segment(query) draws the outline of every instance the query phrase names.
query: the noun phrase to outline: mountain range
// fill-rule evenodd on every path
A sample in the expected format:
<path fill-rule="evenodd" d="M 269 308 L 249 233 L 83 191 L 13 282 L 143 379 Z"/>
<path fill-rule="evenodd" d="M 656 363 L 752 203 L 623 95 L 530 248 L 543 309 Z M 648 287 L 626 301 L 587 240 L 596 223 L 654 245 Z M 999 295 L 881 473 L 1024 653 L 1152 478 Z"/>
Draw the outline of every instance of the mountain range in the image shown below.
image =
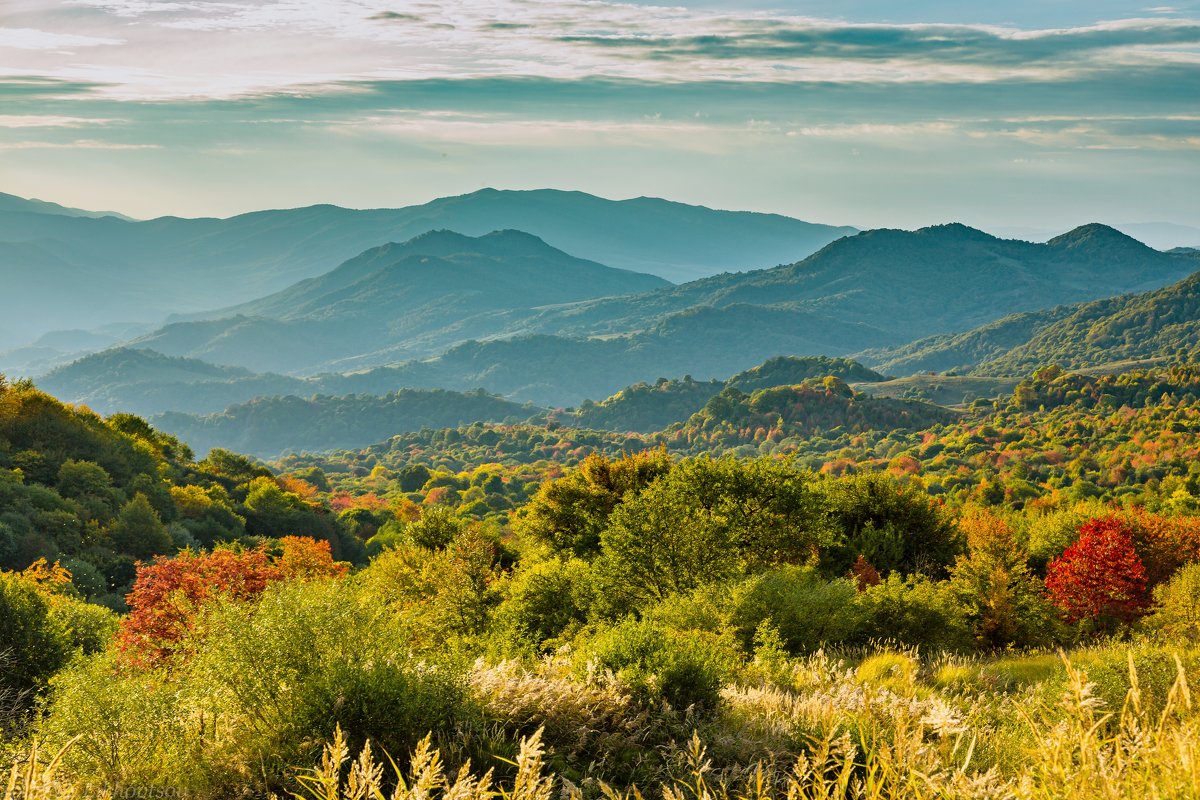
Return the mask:
<path fill-rule="evenodd" d="M 323 273 L 372 247 L 408 240 L 432 230 L 450 229 L 475 237 L 495 230 L 520 229 L 576 256 L 617 268 L 653 274 L 671 281 L 684 281 L 722 271 L 761 267 L 795 260 L 856 229 L 808 223 L 778 215 L 722 211 L 651 198 L 613 201 L 582 193 L 550 190 L 512 191 L 486 190 L 398 209 L 355 210 L 326 205 L 248 213 L 226 219 L 164 217 L 141 221 L 0 194 L 0 275 L 11 303 L 5 323 L 7 348 L 24 344 L 53 329 L 88 329 L 116 322 L 160 322 L 171 313 L 195 313 L 253 300 Z"/>
<path fill-rule="evenodd" d="M 530 313 L 539 306 L 568 304 L 593 298 L 639 293 L 670 285 L 666 280 L 646 274 L 616 269 L 569 256 L 531 235 L 516 231 L 498 231 L 476 238 L 448 231 L 434 231 L 402 243 L 375 247 L 345 262 L 332 271 L 256 301 L 215 313 L 215 319 L 174 323 L 131 342 L 136 347 L 263 370 L 305 372 L 355 365 L 374 352 L 375 365 L 428 357 L 468 339 L 493 335 L 502 330 L 495 322 L 496 314 Z"/>
<path fill-rule="evenodd" d="M 177 362 L 141 358 L 136 389 L 121 386 L 103 355 L 47 374 L 48 387 L 61 396 L 101 405 L 119 398 L 146 414 L 167 410 L 209 413 L 252 398 L 263 384 L 279 384 L 283 373 L 312 377 L 283 391 L 300 394 L 364 392 L 382 394 L 405 388 L 484 389 L 516 401 L 556 407 L 608 396 L 623 386 L 667 376 L 719 379 L 777 355 L 845 355 L 862 352 L 865 361 L 902 374 L 932 364 L 893 349 L 930 335 L 944 337 L 920 346 L 945 348 L 948 340 L 977 326 L 997 325 L 1011 343 L 1020 342 L 1030 326 L 1057 313 L 1043 309 L 1166 285 L 1191 273 L 1200 263 L 1192 253 L 1160 253 L 1112 229 L 1090 224 L 1041 244 L 999 239 L 959 224 L 911 231 L 877 230 L 842 238 L 798 263 L 763 270 L 718 275 L 674 287 L 651 276 L 611 269 L 572 257 L 527 234 L 505 231 L 476 238 L 442 231 L 370 250 L 329 272 L 210 319 L 174 323 L 130 342 L 129 347 L 252 370 L 183 380 Z M 947 355 L 937 365 L 958 367 L 965 359 Z M 1034 315 L 995 322 L 1013 313 Z M 160 378 L 149 367 L 152 362 L 164 369 Z"/>
<path fill-rule="evenodd" d="M 472 362 L 488 358 L 485 351 L 512 352 L 513 344 L 493 340 L 542 335 L 572 338 L 549 349 L 577 352 L 576 358 L 644 362 L 651 373 L 621 376 L 642 380 L 688 372 L 717 377 L 777 354 L 842 355 L 870 347 L 893 346 L 937 333 L 967 330 L 1013 313 L 1159 287 L 1188 275 L 1197 263 L 1185 256 L 1158 252 L 1104 225 L 1087 225 L 1041 244 L 999 239 L 962 225 L 942 225 L 916 231 L 874 230 L 839 239 L 799 262 L 763 270 L 724 274 L 642 292 L 597 290 L 567 302 L 556 302 L 531 281 L 526 302 L 510 301 L 511 285 L 498 269 L 476 269 L 463 279 L 472 290 L 496 297 L 484 307 L 458 304 L 459 283 L 423 285 L 420 278 L 397 268 L 363 282 L 361 276 L 381 257 L 371 250 L 321 278 L 236 309 L 263 319 L 197 323 L 184 337 L 175 325 L 133 343 L 172 355 L 202 358 L 259 369 L 301 373 L 365 368 L 446 354 L 428 368 L 441 374 L 463 354 L 448 349 L 472 338 L 483 343 L 484 356 L 472 347 Z M 338 342 L 340 324 L 362 322 L 366 309 L 404 321 L 384 337 L 352 332 L 344 345 Z M 528 243 L 515 234 L 493 235 L 497 251 L 510 250 L 508 269 L 527 256 Z M 261 348 L 259 342 L 276 338 L 313 343 L 291 358 L 278 347 Z M 449 249 L 484 251 L 471 240 L 443 233 Z M 419 249 L 424 237 L 385 249 L 387 253 Z M 729 363 L 725 351 L 754 348 L 740 363 Z M 488 389 L 509 393 L 521 387 L 496 385 Z M 679 344 L 697 352 L 675 354 Z M 455 300 L 437 308 L 440 297 Z M 352 359 L 335 355 L 355 350 Z"/>

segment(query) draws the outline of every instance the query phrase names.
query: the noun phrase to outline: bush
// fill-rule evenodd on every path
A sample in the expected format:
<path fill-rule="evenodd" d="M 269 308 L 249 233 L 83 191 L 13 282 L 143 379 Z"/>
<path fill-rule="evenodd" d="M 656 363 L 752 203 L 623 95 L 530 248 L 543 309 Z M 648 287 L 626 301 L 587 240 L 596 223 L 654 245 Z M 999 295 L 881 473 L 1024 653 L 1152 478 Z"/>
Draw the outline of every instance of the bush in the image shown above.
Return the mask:
<path fill-rule="evenodd" d="M 846 642 L 858 636 L 864 617 L 861 607 L 855 603 L 857 591 L 853 582 L 843 578 L 827 582 L 814 569 L 805 567 L 783 567 L 747 579 L 732 590 L 731 620 L 746 647 L 751 647 L 756 630 L 765 622 L 770 622 L 780 635 L 788 652 L 792 654 L 811 652 L 825 645 Z"/>
<path fill-rule="evenodd" d="M 1019 546 L 1006 522 L 989 514 L 975 514 L 964 518 L 959 525 L 966 531 L 970 547 L 970 553 L 959 557 L 952 571 L 949 588 L 958 604 L 962 617 L 972 630 L 976 643 L 982 647 L 993 649 L 1015 646 L 1032 647 L 1048 646 L 1059 638 L 1061 625 L 1053 607 L 1046 598 L 1043 584 L 1030 572 L 1024 550 Z"/>
<path fill-rule="evenodd" d="M 723 679 L 729 668 L 727 655 L 715 647 L 712 639 L 698 632 L 671 632 L 652 622 L 629 619 L 602 631 L 585 644 L 578 659 L 581 672 L 610 671 L 640 705 L 655 706 L 665 701 L 678 711 L 693 706 L 712 709 L 718 704 Z"/>
<path fill-rule="evenodd" d="M 822 552 L 820 562 L 822 572 L 830 578 L 846 576 L 860 554 L 884 576 L 894 571 L 904 575 L 918 573 L 941 577 L 962 549 L 962 540 L 952 518 L 939 503 L 917 487 L 904 486 L 886 475 L 867 474 L 849 476 L 826 482 L 823 487 L 836 537 L 835 543 Z"/>
<path fill-rule="evenodd" d="M 1085 620 L 1103 626 L 1112 621 L 1128 622 L 1142 613 L 1146 605 L 1145 588 L 1145 570 L 1136 552 L 1127 526 L 1117 518 L 1091 519 L 1081 527 L 1079 539 L 1047 567 L 1046 586 L 1054 602 L 1070 623 Z"/>
<path fill-rule="evenodd" d="M 765 458 L 743 464 L 731 459 L 696 458 L 679 462 L 670 472 L 616 509 L 601 537 L 601 556 L 596 565 L 606 592 L 618 613 L 639 609 L 679 592 L 685 593 L 705 583 L 716 582 L 780 564 L 802 564 L 814 561 L 819 546 L 828 541 L 828 527 L 810 475 Z"/>
<path fill-rule="evenodd" d="M 119 621 L 117 615 L 107 608 L 70 597 L 55 597 L 52 602 L 50 616 L 65 636 L 68 646 L 86 655 L 97 653 L 105 649 L 111 642 L 118 628 Z"/>
<path fill-rule="evenodd" d="M 286 793 L 289 764 L 308 763 L 339 726 L 359 745 L 368 740 L 394 754 L 408 753 L 430 730 L 450 733 L 465 717 L 462 668 L 412 658 L 404 620 L 346 580 L 317 580 L 304 583 L 275 583 L 252 602 L 225 600 L 205 617 L 203 637 L 194 633 L 189 661 L 143 670 L 116 669 L 107 654 L 63 674 L 54 683 L 55 697 L 42 731 L 57 742 L 80 735 L 73 767 L 83 779 L 115 785 L 159 786 L 202 799 Z"/>
<path fill-rule="evenodd" d="M 14 693 L 28 698 L 45 689 L 50 678 L 67 663 L 70 652 L 69 635 L 51 612 L 51 602 L 34 581 L 17 573 L 0 572 L 0 651 L 6 655 L 8 662 L 0 675 L 0 693 Z"/>
<path fill-rule="evenodd" d="M 859 633 L 861 640 L 893 641 L 910 646 L 918 646 L 937 650 L 964 651 L 971 647 L 972 637 L 959 609 L 951 598 L 948 585 L 935 583 L 921 576 L 903 578 L 893 574 L 887 580 L 858 594 L 854 600 L 864 618 Z"/>
<path fill-rule="evenodd" d="M 503 587 L 504 599 L 496 609 L 495 617 L 499 634 L 508 637 L 515 637 L 542 649 L 553 649 L 561 639 L 565 638 L 586 622 L 596 597 L 590 565 L 580 559 L 572 558 L 562 561 L 555 558 L 521 566 L 512 575 Z"/>
<path fill-rule="evenodd" d="M 1161 635 L 1166 641 L 1200 640 L 1200 563 L 1193 563 L 1183 567 L 1166 583 L 1154 588 L 1154 611 L 1145 621 L 1146 626 Z"/>
<path fill-rule="evenodd" d="M 65 764 L 78 779 L 97 785 L 120 787 L 164 787 L 190 791 L 206 783 L 201 748 L 210 737 L 194 724 L 187 724 L 183 695 L 163 670 L 131 671 L 116 662 L 115 654 L 110 652 L 79 662 L 52 679 L 49 712 L 38 725 L 37 736 L 56 748 L 79 737 L 66 752 Z M 215 730 L 207 743 L 215 744 Z"/>
<path fill-rule="evenodd" d="M 419 519 L 407 526 L 406 532 L 409 539 L 418 546 L 430 549 L 441 549 L 446 547 L 462 532 L 463 524 L 455 515 L 453 510 L 446 506 L 436 505 L 424 508 Z"/>

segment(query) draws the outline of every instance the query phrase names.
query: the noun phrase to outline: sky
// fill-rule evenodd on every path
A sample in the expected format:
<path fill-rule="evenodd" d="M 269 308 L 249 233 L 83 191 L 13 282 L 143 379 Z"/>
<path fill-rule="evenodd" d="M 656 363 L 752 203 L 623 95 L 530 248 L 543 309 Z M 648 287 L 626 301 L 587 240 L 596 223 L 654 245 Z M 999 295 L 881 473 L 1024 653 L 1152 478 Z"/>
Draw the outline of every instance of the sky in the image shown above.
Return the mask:
<path fill-rule="evenodd" d="M 353 207 L 396 207 L 489 187 L 576 189 L 615 198 L 649 195 L 716 207 L 778 212 L 813 221 L 869 227 L 910 227 L 957 220 L 982 227 L 1062 230 L 1087 221 L 1200 224 L 1200 0 L 1159 7 L 1115 0 L 744 2 L 706 0 L 668 5 L 600 0 L 0 0 L 0 191 L 141 217 L 217 215 L 326 202 Z"/>

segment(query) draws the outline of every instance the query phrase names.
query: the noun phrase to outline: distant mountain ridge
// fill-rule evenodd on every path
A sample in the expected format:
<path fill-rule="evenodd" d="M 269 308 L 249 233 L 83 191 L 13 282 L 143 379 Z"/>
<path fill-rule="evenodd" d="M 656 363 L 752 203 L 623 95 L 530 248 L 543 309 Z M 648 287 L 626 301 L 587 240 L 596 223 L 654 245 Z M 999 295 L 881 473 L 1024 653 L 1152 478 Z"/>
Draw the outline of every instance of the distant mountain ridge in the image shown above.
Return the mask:
<path fill-rule="evenodd" d="M 127 221 L 135 221 L 131 217 L 112 211 L 93 211 L 63 206 L 57 203 L 35 199 L 28 199 L 5 193 L 0 192 L 0 212 L 27 212 L 58 215 L 72 217 L 95 218 L 111 217 Z"/>
<path fill-rule="evenodd" d="M 666 375 L 690 375 L 701 381 L 739 372 L 776 355 L 841 356 L 857 353 L 890 373 L 971 365 L 1017 343 L 1054 315 L 1045 308 L 1168 283 L 1192 272 L 1198 263 L 1191 254 L 1162 254 L 1102 225 L 1083 226 L 1043 245 L 1001 240 L 965 226 L 948 225 L 914 231 L 871 231 L 837 241 L 801 262 L 765 270 L 716 277 L 612 297 L 624 285 L 659 281 L 573 258 L 528 235 L 508 232 L 473 238 L 444 232 L 370 250 L 322 277 L 303 281 L 273 296 L 229 310 L 266 315 L 175 323 L 134 341 L 132 346 L 270 373 L 314 374 L 319 391 L 384 393 L 403 388 L 484 389 L 516 401 L 566 407 Z M 192 394 L 178 381 L 162 381 L 156 403 L 177 394 L 179 403 L 154 410 L 213 411 L 250 399 L 246 386 L 260 377 L 203 382 L 214 394 Z M 600 281 L 590 290 L 585 279 L 554 283 L 555 270 Z M 1004 337 L 966 333 L 981 325 L 995 325 Z M 571 292 L 609 295 L 563 302 Z M 907 346 L 931 333 L 943 338 Z M 114 386 L 109 397 L 131 394 Z M 67 381 L 72 367 L 53 375 Z"/>
<path fill-rule="evenodd" d="M 0 249 L 0 275 L 14 303 L 7 326 L 11 335 L 27 330 L 26 342 L 51 329 L 90 328 L 118 321 L 158 321 L 173 313 L 195 313 L 249 301 L 318 275 L 374 246 L 410 239 L 431 230 L 452 229 L 473 237 L 500 229 L 524 230 L 579 258 L 681 281 L 725 270 L 753 268 L 797 259 L 856 229 L 815 224 L 776 215 L 722 211 L 649 198 L 615 201 L 581 193 L 552 190 L 506 191 L 489 189 L 398 209 L 354 210 L 328 205 L 247 213 L 226 219 L 166 217 L 137 221 L 0 195 L 0 244 L 36 247 L 36 254 Z M 48 294 L 45 287 L 57 287 L 57 295 Z"/>
<path fill-rule="evenodd" d="M 478 422 L 536 422 L 583 429 L 649 434 L 684 424 L 706 410 L 711 418 L 713 397 L 725 397 L 719 408 L 731 408 L 766 389 L 795 386 L 806 397 L 814 392 L 798 385 L 833 377 L 841 395 L 853 395 L 841 378 L 878 382 L 883 377 L 848 359 L 781 357 L 770 360 L 724 381 L 697 382 L 690 377 L 631 385 L 599 403 L 585 402 L 577 411 L 545 410 L 529 404 L 519 405 L 482 391 L 460 392 L 437 389 L 403 389 L 380 396 L 367 394 L 261 397 L 214 414 L 164 413 L 151 418 L 155 425 L 180 437 L 201 454 L 217 446 L 270 458 L 288 452 L 357 448 L 426 427 L 443 428 Z M 871 400 L 862 394 L 856 403 L 833 402 L 845 410 L 865 408 L 874 410 L 915 408 L 890 400 Z M 792 425 L 806 425 L 800 408 L 784 409 Z M 923 415 L 937 417 L 943 411 L 926 409 Z M 897 423 L 907 423 L 906 412 L 894 417 Z M 319 385 L 319 379 L 304 383 L 309 390 Z M 176 361 L 178 368 L 187 369 L 193 366 Z"/>

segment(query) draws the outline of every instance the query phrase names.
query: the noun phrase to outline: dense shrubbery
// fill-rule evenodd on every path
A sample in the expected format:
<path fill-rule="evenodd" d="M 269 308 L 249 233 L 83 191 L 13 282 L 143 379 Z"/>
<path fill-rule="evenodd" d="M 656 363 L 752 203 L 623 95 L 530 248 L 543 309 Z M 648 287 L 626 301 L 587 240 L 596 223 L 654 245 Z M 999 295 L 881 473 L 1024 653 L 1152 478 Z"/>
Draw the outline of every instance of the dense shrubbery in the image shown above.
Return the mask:
<path fill-rule="evenodd" d="M 431 731 L 450 771 L 470 761 L 511 787 L 519 741 L 543 728 L 547 767 L 592 797 L 603 780 L 623 790 L 688 779 L 688 739 L 706 745 L 712 780 L 740 785 L 757 762 L 841 764 L 850 780 L 865 781 L 872 763 L 887 764 L 902 796 L 1018 796 L 1030 786 L 1095 795 L 1029 753 L 1043 746 L 1109 780 L 1123 798 L 1153 769 L 1164 786 L 1178 786 L 1182 769 L 1171 754 L 1200 748 L 1200 718 L 1177 679 L 1200 669 L 1200 526 L 1185 502 L 1136 506 L 1057 495 L 1017 504 L 946 496 L 909 474 L 820 474 L 798 459 L 678 458 L 661 448 L 614 457 L 593 453 L 571 468 L 533 470 L 518 490 L 512 469 L 495 464 L 454 471 L 413 461 L 398 470 L 376 464 L 359 478 L 394 487 L 346 504 L 338 476 L 309 463 L 278 479 L 248 460 L 219 450 L 197 465 L 168 441 L 146 457 L 152 472 L 113 472 L 68 446 L 42 466 L 47 485 L 19 480 L 27 511 L 62 511 L 127 558 L 132 582 L 124 618 L 82 599 L 113 588 L 86 546 L 58 552 L 71 559 L 0 574 L 0 634 L 13 645 L 0 696 L 23 699 L 4 727 L 18 752 L 32 732 L 52 748 L 74 740 L 61 765 L 71 778 L 110 786 L 167 788 L 202 800 L 298 791 L 296 768 L 318 763 L 323 746 L 341 734 L 355 751 L 365 744 L 403 758 Z M 57 417 L 119 441 L 155 441 L 132 420 L 106 421 L 58 406 Z M 1136 740 L 1144 766 L 1112 766 L 1135 746 L 1116 737 L 1149 719 L 1168 719 L 1153 739 Z M 345 554 L 370 550 L 371 562 L 351 570 Z M 494 514 L 468 510 L 501 497 Z M 216 533 L 231 518 L 243 520 L 231 534 Z M 136 566 L 132 543 L 150 543 Z M 1072 667 L 1051 652 L 1073 648 Z M 781 766 L 769 791 L 788 785 Z M 1099 717 L 1100 702 L 1125 718 Z"/>

